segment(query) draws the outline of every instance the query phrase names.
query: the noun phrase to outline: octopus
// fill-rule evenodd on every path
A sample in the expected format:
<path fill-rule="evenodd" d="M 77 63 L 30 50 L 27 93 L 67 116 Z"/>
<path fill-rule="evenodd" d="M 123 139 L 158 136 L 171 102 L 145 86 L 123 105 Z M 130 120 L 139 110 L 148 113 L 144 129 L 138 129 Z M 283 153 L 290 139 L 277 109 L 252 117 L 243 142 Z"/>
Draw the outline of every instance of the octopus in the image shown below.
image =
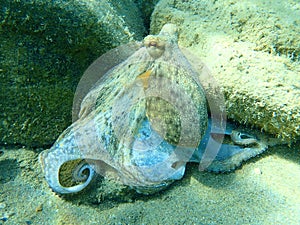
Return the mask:
<path fill-rule="evenodd" d="M 80 108 L 77 119 L 62 133 L 52 147 L 40 153 L 39 158 L 46 181 L 52 190 L 59 194 L 66 194 L 77 193 L 88 186 L 97 173 L 135 189 L 138 193 L 149 194 L 164 189 L 176 180 L 180 180 L 184 175 L 187 162 L 199 163 L 199 169 L 218 173 L 232 171 L 244 161 L 261 153 L 267 148 L 266 144 L 249 134 L 238 131 L 226 121 L 224 98 L 216 82 L 209 75 L 207 68 L 186 51 L 178 46 L 178 31 L 176 26 L 172 24 L 165 24 L 158 35 L 149 35 L 141 42 L 136 42 L 136 49 L 124 60 L 106 71 L 86 94 L 80 103 Z M 72 174 L 73 178 L 77 183 L 73 186 L 61 185 L 60 170 L 65 163 L 77 160 L 83 160 L 74 167 Z"/>

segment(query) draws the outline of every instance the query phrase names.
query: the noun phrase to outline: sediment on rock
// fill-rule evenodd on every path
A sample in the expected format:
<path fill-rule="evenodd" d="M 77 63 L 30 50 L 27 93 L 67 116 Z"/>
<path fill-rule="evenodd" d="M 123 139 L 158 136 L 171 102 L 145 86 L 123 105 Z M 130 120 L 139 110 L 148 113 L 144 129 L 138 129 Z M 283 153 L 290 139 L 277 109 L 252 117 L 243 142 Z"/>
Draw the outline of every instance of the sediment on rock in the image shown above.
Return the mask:
<path fill-rule="evenodd" d="M 267 4 L 258 2 L 234 1 L 181 1 L 161 0 L 157 5 L 152 15 L 151 26 L 151 33 L 157 33 L 165 23 L 175 23 L 179 28 L 179 44 L 185 47 L 193 54 L 201 59 L 210 69 L 213 75 L 222 87 L 226 98 L 227 113 L 228 117 L 247 125 L 256 127 L 286 141 L 294 141 L 300 138 L 300 77 L 299 52 L 300 54 L 299 37 L 300 27 L 294 24 L 300 24 L 299 14 L 300 10 L 298 3 L 290 2 L 283 5 L 281 1 L 273 0 Z"/>

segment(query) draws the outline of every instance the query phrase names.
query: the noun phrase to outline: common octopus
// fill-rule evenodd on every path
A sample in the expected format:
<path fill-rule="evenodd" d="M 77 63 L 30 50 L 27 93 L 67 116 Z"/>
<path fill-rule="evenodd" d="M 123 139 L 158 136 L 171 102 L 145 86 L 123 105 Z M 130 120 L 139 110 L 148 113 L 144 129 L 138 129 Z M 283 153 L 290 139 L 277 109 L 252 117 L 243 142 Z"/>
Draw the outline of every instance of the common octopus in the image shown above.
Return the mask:
<path fill-rule="evenodd" d="M 222 96 L 214 96 L 212 89 L 212 83 L 206 82 L 205 70 L 203 65 L 194 66 L 192 58 L 188 59 L 178 45 L 178 37 L 176 25 L 166 24 L 158 35 L 150 35 L 145 38 L 136 51 L 125 60 L 107 71 L 82 100 L 78 119 L 62 133 L 53 146 L 40 154 L 40 160 L 45 177 L 51 189 L 60 194 L 76 193 L 85 188 L 91 181 L 96 173 L 113 178 L 117 181 L 129 186 L 141 193 L 148 194 L 163 189 L 174 181 L 183 178 L 187 161 L 200 163 L 200 169 L 216 172 L 232 171 L 244 161 L 264 151 L 268 147 L 264 143 L 249 135 L 238 132 L 228 125 L 225 131 L 226 119 L 223 106 L 218 106 L 222 101 Z M 80 183 L 70 187 L 62 186 L 60 180 L 60 169 L 66 162 L 80 159 L 85 159 L 84 163 L 79 163 L 75 168 L 73 174 L 74 179 Z M 224 135 L 229 137 L 232 143 L 222 144 Z M 207 109 L 210 108 L 210 117 Z"/>

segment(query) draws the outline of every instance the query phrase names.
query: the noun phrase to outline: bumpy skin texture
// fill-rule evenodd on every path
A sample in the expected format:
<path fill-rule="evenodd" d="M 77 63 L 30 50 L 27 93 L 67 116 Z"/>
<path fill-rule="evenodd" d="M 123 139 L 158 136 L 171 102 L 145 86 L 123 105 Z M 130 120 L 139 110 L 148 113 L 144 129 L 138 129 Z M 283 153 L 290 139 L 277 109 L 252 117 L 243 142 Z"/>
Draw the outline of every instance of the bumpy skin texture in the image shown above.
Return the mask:
<path fill-rule="evenodd" d="M 218 173 L 230 172 L 235 170 L 238 167 L 245 161 L 262 153 L 268 148 L 268 142 L 267 138 L 258 133 L 255 135 L 260 136 L 259 140 L 255 137 L 244 132 L 238 131 L 233 124 L 227 122 L 226 129 L 224 134 L 230 141 L 221 145 L 219 150 L 213 161 L 204 169 L 207 171 Z M 200 144 L 189 161 L 192 162 L 200 162 L 200 170 L 201 168 L 201 160 L 203 157 L 204 151 L 207 147 L 208 139 L 212 137 L 212 141 L 215 141 L 213 137 L 215 135 L 219 135 L 224 133 L 217 133 L 211 131 L 211 121 L 209 118 L 208 128 Z"/>
<path fill-rule="evenodd" d="M 85 188 L 91 181 L 95 173 L 111 177 L 118 181 L 135 189 L 139 192 L 147 194 L 160 190 L 176 180 L 181 179 L 184 174 L 186 162 L 191 161 L 200 162 L 205 148 L 205 142 L 211 135 L 207 125 L 208 120 L 205 94 L 199 82 L 199 74 L 193 70 L 192 66 L 180 50 L 177 44 L 177 31 L 174 25 L 166 24 L 158 35 L 150 35 L 145 38 L 142 46 L 126 60 L 107 72 L 82 101 L 78 120 L 64 131 L 53 146 L 40 154 L 40 161 L 48 184 L 55 192 L 63 194 L 78 192 Z M 243 148 L 236 146 L 223 145 L 216 158 L 208 169 L 215 172 L 229 171 L 240 165 L 242 161 L 254 156 L 264 150 L 266 146 L 258 146 L 258 151 L 251 151 L 250 147 Z M 79 164 L 73 179 L 82 183 L 71 187 L 65 187 L 59 183 L 59 170 L 63 164 L 70 160 L 87 159 L 87 164 Z M 256 140 L 242 140 L 236 133 L 232 139 L 240 145 L 256 144 Z M 83 172 L 88 169 L 88 174 Z"/>
<path fill-rule="evenodd" d="M 182 177 L 185 169 L 185 165 L 198 145 L 207 127 L 207 108 L 204 92 L 197 79 L 198 74 L 190 68 L 192 67 L 178 48 L 176 26 L 167 24 L 157 36 L 147 36 L 144 41 L 144 45 L 126 60 L 106 73 L 97 84 L 87 95 L 82 102 L 78 120 L 65 130 L 55 143 L 52 148 L 41 153 L 40 159 L 47 182 L 54 191 L 60 193 L 71 193 L 80 191 L 87 186 L 95 172 L 99 173 L 104 176 L 110 176 L 119 181 L 134 188 L 139 191 L 149 193 L 153 190 L 158 190 L 166 186 L 173 181 Z M 89 164 L 84 167 L 89 170 L 89 175 L 85 175 L 87 179 L 81 184 L 71 187 L 63 187 L 59 181 L 59 169 L 65 162 L 78 159 L 86 159 Z M 84 172 L 79 169 L 75 171 Z M 77 176 L 82 177 L 83 173 Z"/>

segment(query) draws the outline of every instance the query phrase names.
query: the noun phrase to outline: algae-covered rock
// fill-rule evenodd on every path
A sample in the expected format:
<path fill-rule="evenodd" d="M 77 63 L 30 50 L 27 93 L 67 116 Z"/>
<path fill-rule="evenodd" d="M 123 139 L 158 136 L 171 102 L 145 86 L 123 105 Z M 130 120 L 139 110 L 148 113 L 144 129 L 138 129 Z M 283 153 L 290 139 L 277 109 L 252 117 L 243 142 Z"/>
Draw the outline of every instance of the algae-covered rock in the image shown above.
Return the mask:
<path fill-rule="evenodd" d="M 71 122 L 73 96 L 77 84 L 85 69 L 97 58 L 109 49 L 134 39 L 141 39 L 145 33 L 141 16 L 137 7 L 132 0 L 116 1 L 105 0 L 86 1 L 82 0 L 72 1 L 61 0 L 51 1 L 27 1 L 23 0 L 19 1 L 1 0 L 0 7 L 0 77 L 1 81 L 0 102 L 0 143 L 5 144 L 18 144 L 30 146 L 50 145 L 57 137 Z"/>
<path fill-rule="evenodd" d="M 274 0 L 267 2 L 227 0 L 215 1 L 183 1 L 161 0 L 157 5 L 152 15 L 151 26 L 151 33 L 157 33 L 165 23 L 176 23 L 179 27 L 179 43 L 204 61 L 212 71 L 213 75 L 223 88 L 226 99 L 228 117 L 240 122 L 257 127 L 286 141 L 294 141 L 300 137 L 300 40 L 299 34 L 300 30 L 300 5 L 294 1 L 285 2 Z"/>

